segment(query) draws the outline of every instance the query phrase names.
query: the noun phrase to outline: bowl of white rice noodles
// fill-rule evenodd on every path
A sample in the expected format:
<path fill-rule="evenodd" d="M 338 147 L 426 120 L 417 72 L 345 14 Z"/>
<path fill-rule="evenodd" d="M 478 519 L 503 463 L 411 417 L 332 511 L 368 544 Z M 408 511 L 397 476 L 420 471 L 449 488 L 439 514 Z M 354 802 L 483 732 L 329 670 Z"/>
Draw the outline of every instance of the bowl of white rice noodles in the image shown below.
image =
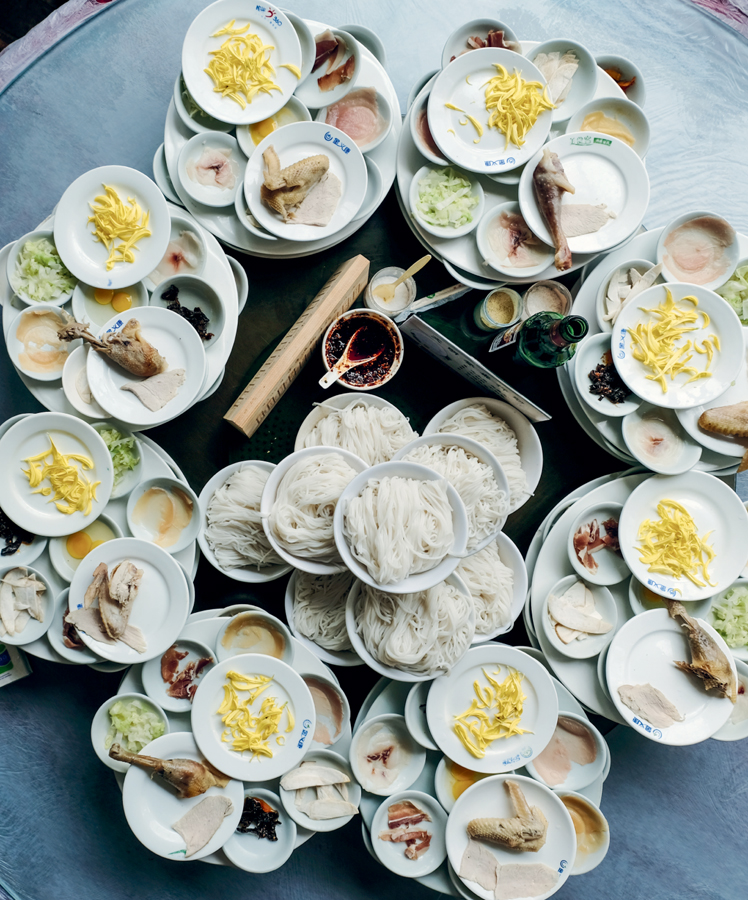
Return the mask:
<path fill-rule="evenodd" d="M 291 453 L 275 467 L 266 483 L 261 502 L 261 515 L 264 531 L 271 546 L 278 556 L 297 569 L 316 575 L 334 574 L 345 571 L 346 567 L 341 559 L 334 535 L 334 512 L 345 487 L 359 474 L 368 469 L 366 463 L 354 454 L 335 447 L 313 447 Z"/>
<path fill-rule="evenodd" d="M 375 394 L 364 394 L 353 397 L 349 394 L 341 394 L 326 399 L 321 403 L 315 405 L 300 427 L 295 442 L 295 450 L 321 445 L 339 447 L 354 453 L 370 465 L 375 465 L 391 460 L 397 452 L 418 437 L 406 418 L 397 407 Z"/>
<path fill-rule="evenodd" d="M 274 551 L 265 534 L 260 515 L 260 503 L 265 484 L 276 465 L 265 461 L 243 461 L 228 466 L 216 473 L 207 483 L 198 498 L 201 520 L 201 526 L 197 539 L 202 553 L 213 567 L 235 581 L 247 583 L 262 583 L 277 579 L 290 572 L 291 566 Z"/>
<path fill-rule="evenodd" d="M 449 672 L 471 646 L 475 627 L 475 608 L 466 584 L 455 574 L 451 574 L 443 581 L 425 590 L 404 594 L 393 594 L 356 580 L 349 595 L 346 608 L 346 624 L 353 648 L 368 666 L 383 676 L 401 682 L 427 681 Z"/>
<path fill-rule="evenodd" d="M 345 566 L 366 584 L 397 594 L 426 590 L 445 580 L 466 553 L 468 522 L 465 507 L 457 491 L 446 479 L 427 467 L 404 461 L 393 461 L 369 468 L 351 481 L 342 494 L 336 510 L 334 528 L 336 545 Z"/>
<path fill-rule="evenodd" d="M 511 497 L 511 512 L 517 511 L 529 498 L 539 483 L 543 465 L 542 449 L 537 433 L 527 417 L 507 403 L 490 397 L 475 397 L 457 401 L 445 407 L 432 418 L 424 429 L 424 435 L 439 433 L 454 433 L 476 441 L 489 449 L 501 465 L 508 479 Z"/>
<path fill-rule="evenodd" d="M 418 438 L 397 453 L 395 459 L 419 464 L 427 467 L 446 478 L 459 494 L 465 507 L 468 523 L 467 553 L 475 553 L 485 548 L 498 537 L 505 523 L 510 507 L 510 492 L 508 480 L 496 457 L 484 445 L 460 435 L 447 433 L 426 435 Z"/>
<path fill-rule="evenodd" d="M 297 570 L 292 573 L 287 586 L 285 596 L 285 613 L 290 629 L 297 640 L 327 665 L 346 666 L 361 666 L 364 662 L 353 649 L 347 630 L 345 618 L 348 596 L 356 579 L 350 571 L 329 575 L 315 575 Z"/>

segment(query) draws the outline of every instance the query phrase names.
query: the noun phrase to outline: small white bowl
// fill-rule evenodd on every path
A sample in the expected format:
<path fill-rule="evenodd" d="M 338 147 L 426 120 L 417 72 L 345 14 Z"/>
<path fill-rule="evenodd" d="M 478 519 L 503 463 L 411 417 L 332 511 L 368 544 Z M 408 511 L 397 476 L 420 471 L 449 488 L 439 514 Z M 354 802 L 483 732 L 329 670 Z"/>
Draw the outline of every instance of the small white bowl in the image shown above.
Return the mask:
<path fill-rule="evenodd" d="M 605 54 L 596 56 L 596 65 L 603 70 L 617 70 L 623 76 L 622 80 L 627 81 L 635 76 L 635 83 L 628 89 L 621 89 L 627 98 L 641 107 L 645 106 L 646 90 L 643 76 L 637 65 L 625 57 L 613 54 Z M 616 83 L 615 79 L 610 79 Z"/>
<path fill-rule="evenodd" d="M 353 74 L 350 79 L 342 82 L 331 90 L 324 92 L 319 88 L 318 79 L 327 73 L 327 63 L 321 66 L 316 71 L 312 72 L 301 82 L 297 86 L 294 92 L 297 98 L 309 108 L 314 109 L 330 105 L 342 99 L 355 87 L 363 65 L 363 56 L 362 49 L 358 41 L 350 34 L 339 28 L 330 28 L 333 35 L 343 40 L 347 48 L 346 58 L 355 57 Z"/>
<path fill-rule="evenodd" d="M 349 753 L 350 766 L 356 779 L 364 790 L 376 795 L 388 797 L 399 792 L 407 790 L 420 776 L 426 761 L 426 750 L 415 742 L 409 733 L 403 716 L 394 714 L 382 714 L 367 720 L 357 729 L 353 736 Z M 400 745 L 409 751 L 410 755 L 408 764 L 398 775 L 390 786 L 379 786 L 372 783 L 361 763 L 360 757 L 363 753 L 364 737 L 375 725 L 385 725 L 395 734 Z"/>
<path fill-rule="evenodd" d="M 441 65 L 444 69 L 450 62 L 453 56 L 457 57 L 470 50 L 467 44 L 468 38 L 478 36 L 485 40 L 489 30 L 494 31 L 503 30 L 505 39 L 518 43 L 518 39 L 514 31 L 508 26 L 499 20 L 490 18 L 476 18 L 464 24 L 451 33 L 446 42 L 442 52 Z"/>
<path fill-rule="evenodd" d="M 64 365 L 58 370 L 47 372 L 38 372 L 25 368 L 20 361 L 20 355 L 24 350 L 24 345 L 17 337 L 18 329 L 24 317 L 40 311 L 50 311 L 56 314 L 60 322 L 60 328 L 65 324 L 65 313 L 57 306 L 50 304 L 34 303 L 33 307 L 29 306 L 20 313 L 10 324 L 6 345 L 11 361 L 18 370 L 28 377 L 39 382 L 52 382 L 61 380 Z M 77 348 L 83 344 L 80 338 L 63 345 L 63 349 L 67 348 L 68 357 Z"/>
<path fill-rule="evenodd" d="M 435 151 L 425 143 L 419 131 L 419 121 L 425 116 L 425 123 L 428 128 L 427 107 L 431 90 L 423 88 L 414 100 L 409 113 L 409 127 L 413 142 L 421 155 L 437 166 L 449 166 L 451 162 Z M 434 141 L 434 147 L 438 149 Z"/>
<path fill-rule="evenodd" d="M 387 137 L 392 129 L 393 119 L 393 113 L 391 104 L 387 97 L 377 90 L 376 93 L 376 99 L 380 115 L 383 121 L 383 126 L 381 131 L 376 138 L 364 144 L 358 145 L 361 152 L 365 154 L 370 152 L 377 148 Z M 315 121 L 322 122 L 326 122 L 329 106 L 325 106 L 318 110 L 315 117 Z"/>
<path fill-rule="evenodd" d="M 632 101 L 621 97 L 602 97 L 589 101 L 572 115 L 566 128 L 567 132 L 572 133 L 582 131 L 583 122 L 587 115 L 600 111 L 610 118 L 614 118 L 623 124 L 630 132 L 634 139 L 633 149 L 642 159 L 646 156 L 650 141 L 650 126 L 647 116 L 642 112 L 641 107 Z"/>
<path fill-rule="evenodd" d="M 578 394 L 590 408 L 602 415 L 618 418 L 624 417 L 636 411 L 642 403 L 642 399 L 628 389 L 624 383 L 623 387 L 629 396 L 624 401 L 615 403 L 602 396 L 590 393 L 591 381 L 588 375 L 598 364 L 602 364 L 605 353 L 609 353 L 613 364 L 611 345 L 611 334 L 607 332 L 585 336 L 577 346 L 574 365 L 574 377 Z"/>
<path fill-rule="evenodd" d="M 339 379 L 336 384 L 349 390 L 360 392 L 366 392 L 378 389 L 391 380 L 397 373 L 402 363 L 404 356 L 404 340 L 400 330 L 390 317 L 371 309 L 356 308 L 343 313 L 335 319 L 326 330 L 321 343 L 321 354 L 324 367 L 329 372 L 331 368 L 328 362 L 326 350 L 329 337 L 335 327 L 344 319 L 361 317 L 364 321 L 368 318 L 380 321 L 391 335 L 395 344 L 395 358 L 387 374 L 375 383 L 364 385 L 358 385 Z"/>
<path fill-rule="evenodd" d="M 290 666 L 293 664 L 294 654 L 293 638 L 287 626 L 279 619 L 260 609 L 237 613 L 230 617 L 226 617 L 226 622 L 222 625 L 217 634 L 215 643 L 217 660 L 221 662 L 233 657 L 247 654 L 268 655 L 260 651 L 233 646 L 225 647 L 223 641 L 227 630 L 236 619 L 252 622 L 256 621 L 267 624 L 268 630 L 273 630 L 282 635 L 284 642 L 284 648 L 280 660 Z"/>
<path fill-rule="evenodd" d="M 91 739 L 94 750 L 99 759 L 107 766 L 116 772 L 124 773 L 128 771 L 130 764 L 125 762 L 113 759 L 109 755 L 109 749 L 104 747 L 106 736 L 111 726 L 109 710 L 117 701 L 139 700 L 151 706 L 165 725 L 163 734 L 167 734 L 171 731 L 169 721 L 164 711 L 153 699 L 140 693 L 133 692 L 116 695 L 106 700 L 99 708 L 93 718 L 91 728 Z M 140 752 L 146 755 L 145 751 L 147 744 Z"/>
<path fill-rule="evenodd" d="M 579 861 L 575 860 L 570 875 L 574 876 L 586 874 L 601 864 L 607 854 L 610 843 L 610 830 L 607 820 L 596 804 L 583 795 L 574 791 L 566 790 L 558 790 L 557 793 L 560 798 L 567 797 L 573 797 L 588 806 L 595 816 L 599 816 L 600 824 L 604 826 L 606 837 L 602 846 L 593 853 L 583 856 Z"/>
<path fill-rule="evenodd" d="M 331 819 L 316 820 L 311 818 L 296 807 L 295 802 L 296 792 L 287 790 L 279 784 L 279 794 L 283 807 L 290 817 L 300 826 L 312 832 L 328 833 L 336 830 L 347 824 L 352 819 L 353 815 L 343 816 Z M 304 763 L 311 762 L 337 769 L 347 775 L 350 781 L 346 783 L 349 801 L 358 807 L 361 800 L 361 787 L 355 779 L 354 771 L 348 761 L 341 755 L 331 750 L 313 749 L 304 756 Z"/>
<path fill-rule="evenodd" d="M 225 325 L 225 309 L 219 293 L 203 278 L 188 273 L 167 278 L 154 288 L 151 298 L 151 305 L 156 307 L 167 308 L 167 301 L 162 298 L 163 293 L 172 286 L 176 286 L 178 290 L 178 302 L 191 311 L 198 306 L 209 320 L 206 330 L 214 336 L 209 340 L 202 340 L 206 349 L 211 347 L 220 337 Z"/>
<path fill-rule="evenodd" d="M 45 635 L 51 626 L 54 615 L 56 596 L 54 588 L 48 578 L 40 571 L 24 564 L 29 576 L 34 575 L 46 588 L 41 595 L 42 615 L 43 619 L 40 623 L 36 618 L 30 617 L 20 634 L 11 635 L 7 633 L 2 637 L 2 642 L 8 645 L 21 646 L 32 643 Z M 5 558 L 0 558 L 0 579 L 17 566 L 17 564 L 5 565 Z"/>
<path fill-rule="evenodd" d="M 247 159 L 240 150 L 238 142 L 233 136 L 215 131 L 194 135 L 181 149 L 178 161 L 179 179 L 187 193 L 196 201 L 206 206 L 221 208 L 234 204 L 236 193 L 243 183 Z M 231 150 L 230 161 L 236 164 L 232 167 L 235 177 L 234 188 L 221 189 L 210 185 L 201 185 L 189 177 L 187 170 L 188 163 L 193 160 L 197 162 L 205 148 Z"/>
<path fill-rule="evenodd" d="M 160 667 L 163 654 L 149 659 L 141 668 L 141 678 L 143 686 L 148 697 L 165 710 L 177 713 L 188 713 L 192 707 L 192 702 L 188 699 L 171 697 L 167 691 L 171 685 L 163 680 Z M 190 663 L 203 658 L 211 658 L 213 661 L 202 668 L 197 680 L 192 683 L 199 687 L 200 680 L 215 664 L 215 652 L 205 644 L 197 640 L 177 638 L 174 643 L 179 651 L 187 652 L 187 656 L 178 662 L 178 670 L 183 669 Z"/>
<path fill-rule="evenodd" d="M 194 133 L 224 132 L 229 133 L 234 126 L 230 123 L 226 123 L 214 118 L 202 110 L 190 95 L 190 98 L 199 111 L 194 115 L 190 115 L 184 95 L 189 93 L 180 69 L 180 73 L 175 82 L 173 92 L 174 106 L 179 117 L 186 127 Z"/>
<path fill-rule="evenodd" d="M 418 170 L 412 179 L 409 192 L 409 199 L 410 213 L 420 227 L 433 236 L 444 239 L 453 239 L 465 236 L 477 228 L 485 208 L 485 198 L 482 186 L 474 174 L 454 169 L 471 184 L 472 188 L 471 195 L 478 198 L 478 203 L 471 211 L 471 221 L 459 227 L 436 226 L 426 222 L 417 210 L 417 202 L 419 194 L 419 181 L 429 173 L 436 166 L 428 165 Z"/>
<path fill-rule="evenodd" d="M 410 109 L 413 105 L 418 95 L 429 82 L 432 82 L 442 69 L 432 69 L 418 77 L 411 87 L 409 91 L 405 108 Z"/>
<path fill-rule="evenodd" d="M 572 720 L 586 728 L 594 738 L 596 747 L 596 759 L 585 766 L 572 761 L 572 767 L 564 782 L 557 785 L 551 785 L 547 783 L 537 770 L 533 761 L 526 762 L 526 768 L 531 777 L 554 790 L 580 790 L 589 785 L 602 775 L 607 759 L 607 747 L 604 737 L 585 715 L 569 712 L 563 712 L 558 715 Z"/>
<path fill-rule="evenodd" d="M 407 683 L 432 682 L 435 676 L 418 674 L 385 665 L 371 655 L 368 651 L 362 638 L 357 632 L 354 611 L 356 602 L 363 582 L 356 580 L 353 585 L 349 594 L 346 606 L 346 625 L 351 642 L 356 652 L 367 666 L 384 677 L 396 681 Z M 468 590 L 462 579 L 455 574 L 451 574 L 444 580 L 462 593 L 469 596 Z M 474 610 L 470 620 L 474 624 Z"/>
<path fill-rule="evenodd" d="M 148 528 L 134 520 L 134 514 L 135 506 L 143 495 L 152 488 L 162 488 L 167 491 L 177 489 L 183 492 L 192 502 L 192 513 L 189 523 L 184 527 L 175 543 L 161 548 L 168 553 L 173 555 L 185 549 L 195 541 L 200 530 L 201 521 L 198 497 L 186 482 L 167 476 L 158 476 L 139 483 L 130 493 L 127 505 L 127 526 L 134 537 L 162 546 L 155 541 L 153 532 Z"/>
<path fill-rule="evenodd" d="M 710 625 L 717 630 L 713 614 L 714 607 L 724 602 L 726 593 L 734 588 L 748 588 L 748 578 L 740 577 L 728 587 L 716 594 L 710 601 L 710 613 L 707 620 Z M 736 647 L 729 647 L 730 651 L 735 659 L 748 663 L 748 644 L 744 644 Z M 705 617 L 706 613 L 697 612 L 691 613 L 691 605 L 689 604 L 687 608 L 692 615 L 697 615 L 701 617 Z"/>
<path fill-rule="evenodd" d="M 55 299 L 43 302 L 37 301 L 18 291 L 14 286 L 16 262 L 23 248 L 27 242 L 46 239 L 56 248 L 53 231 L 49 229 L 40 229 L 28 233 L 15 241 L 8 254 L 6 264 L 6 271 L 9 284 L 11 289 L 21 302 L 31 307 L 43 306 L 47 307 L 51 306 L 60 307 L 72 297 L 74 289 L 66 292 Z"/>
<path fill-rule="evenodd" d="M 175 210 L 170 208 L 170 231 L 169 242 L 177 241 L 183 232 L 190 232 L 199 246 L 197 253 L 197 265 L 194 271 L 186 274 L 200 276 L 204 270 L 208 256 L 207 242 L 203 230 L 191 216 L 185 212 Z M 152 278 L 156 271 L 156 268 L 142 280 L 149 291 L 153 291 L 157 284 Z"/>
<path fill-rule="evenodd" d="M 528 590 L 528 574 L 525 561 L 519 549 L 503 531 L 496 539 L 497 548 L 501 562 L 512 571 L 513 577 L 512 599 L 510 610 L 510 619 L 506 624 L 495 631 L 484 635 L 476 633 L 472 641 L 473 645 L 494 640 L 499 636 L 511 631 L 524 608 Z M 459 566 L 455 573 L 459 576 L 460 572 Z"/>
<path fill-rule="evenodd" d="M 544 601 L 542 612 L 542 626 L 548 639 L 555 649 L 565 656 L 574 659 L 587 659 L 596 656 L 612 639 L 616 631 L 618 619 L 617 605 L 609 590 L 605 587 L 593 584 L 575 574 L 563 578 L 552 587 Z M 576 581 L 583 581 L 592 593 L 597 611 L 605 621 L 611 622 L 612 628 L 606 634 L 590 635 L 582 640 L 575 640 L 565 645 L 559 638 L 550 620 L 548 608 L 548 601 L 551 596 L 561 597 Z"/>
<path fill-rule="evenodd" d="M 237 290 L 238 306 L 238 310 L 240 315 L 247 301 L 249 292 L 249 284 L 246 272 L 241 263 L 232 256 L 228 255 L 226 257 L 232 270 Z"/>
<path fill-rule="evenodd" d="M 332 677 L 323 677 L 315 672 L 301 672 L 301 677 L 311 692 L 311 684 L 316 682 L 336 695 L 341 707 L 341 713 L 340 730 L 335 734 L 329 735 L 332 739 L 330 743 L 314 740 L 311 746 L 317 749 L 326 750 L 332 748 L 342 737 L 351 718 L 350 706 L 347 697 L 336 680 Z M 315 705 L 316 718 L 315 735 L 321 721 L 320 713 Z"/>
<path fill-rule="evenodd" d="M 316 49 L 315 36 L 307 22 L 300 16 L 285 8 L 279 8 L 287 17 L 290 21 L 298 37 L 301 49 L 301 60 L 299 85 L 308 77 L 314 64 L 316 53 Z"/>
<path fill-rule="evenodd" d="M 605 320 L 606 310 L 606 305 L 605 298 L 610 281 L 614 274 L 621 269 L 627 270 L 634 268 L 638 271 L 644 273 L 656 265 L 653 261 L 639 258 L 628 260 L 609 269 L 606 273 L 600 286 L 597 293 L 595 306 L 597 323 L 601 331 L 609 334 L 612 333 L 613 327 L 610 321 Z M 663 282 L 661 274 L 656 280 L 655 285 Z"/>
<path fill-rule="evenodd" d="M 455 805 L 457 798 L 454 797 L 453 788 L 453 778 L 448 767 L 455 764 L 445 756 L 443 756 L 436 768 L 434 779 L 434 785 L 436 797 L 443 808 L 449 813 Z M 490 776 L 486 773 L 481 773 L 471 772 L 474 778 L 464 789 L 481 780 Z M 526 651 L 528 648 L 518 648 Z M 465 768 L 460 766 L 461 769 Z"/>
<path fill-rule="evenodd" d="M 363 25 L 350 25 L 346 24 L 341 26 L 342 30 L 350 34 L 379 61 L 385 69 L 387 68 L 386 53 L 383 42 L 373 30 Z"/>
<path fill-rule="evenodd" d="M 311 121 L 312 117 L 306 106 L 296 96 L 291 96 L 287 103 L 280 110 L 268 118 L 276 120 L 276 130 L 292 122 Z M 252 137 L 252 131 L 259 123 L 253 125 L 236 125 L 236 137 L 242 151 L 247 158 L 251 157 L 259 142 L 255 143 Z"/>
<path fill-rule="evenodd" d="M 657 262 L 663 265 L 662 273 L 664 281 L 678 283 L 695 284 L 693 278 L 680 278 L 668 268 L 665 258 L 666 250 L 665 243 L 671 233 L 681 226 L 692 220 L 707 217 L 718 219 L 724 222 L 732 229 L 733 237 L 731 245 L 725 249 L 728 264 L 724 272 L 716 278 L 700 285 L 703 289 L 713 291 L 720 287 L 731 278 L 735 271 L 740 257 L 740 245 L 737 233 L 731 224 L 723 217 L 711 212 L 701 210 L 689 212 L 681 215 L 669 222 L 662 230 L 657 243 L 656 256 Z"/>
<path fill-rule="evenodd" d="M 629 453 L 646 468 L 659 474 L 670 475 L 677 475 L 691 470 L 701 458 L 703 447 L 690 437 L 680 423 L 673 410 L 657 407 L 643 401 L 640 406 L 622 419 L 622 436 Z M 635 430 L 640 424 L 643 418 L 654 412 L 669 426 L 681 440 L 683 445 L 680 457 L 669 466 L 659 463 L 655 463 L 641 455 L 634 440 Z"/>
<path fill-rule="evenodd" d="M 420 791 L 407 790 L 390 797 L 382 803 L 374 814 L 371 829 L 373 847 L 377 857 L 384 866 L 396 874 L 409 878 L 421 878 L 433 872 L 443 864 L 447 856 L 446 837 L 447 814 L 433 796 Z M 405 847 L 399 842 L 380 840 L 379 835 L 388 831 L 388 810 L 392 804 L 409 800 L 429 815 L 430 821 L 413 827 L 422 828 L 431 834 L 431 841 L 427 852 L 417 859 L 412 860 L 405 856 Z"/>
<path fill-rule="evenodd" d="M 168 201 L 174 204 L 181 206 L 182 202 L 175 190 L 168 171 L 165 156 L 164 145 L 162 142 L 155 152 L 152 163 L 153 178 L 157 185 Z"/>
<path fill-rule="evenodd" d="M 43 536 L 34 535 L 32 540 L 29 544 L 22 543 L 14 553 L 4 556 L 0 556 L 0 562 L 4 567 L 27 566 L 34 562 L 43 552 L 47 546 L 48 538 Z M 4 539 L 0 539 L 0 548 L 4 548 L 7 546 Z"/>
<path fill-rule="evenodd" d="M 55 571 L 65 582 L 70 583 L 81 560 L 75 560 L 67 553 L 66 543 L 70 535 L 50 538 L 49 549 L 50 560 Z M 111 517 L 104 514 L 81 530 L 86 531 L 100 522 L 110 528 L 114 535 L 110 540 L 123 537 L 122 529 Z"/>
<path fill-rule="evenodd" d="M 620 554 L 604 547 L 594 553 L 592 558 L 597 562 L 598 567 L 597 571 L 592 572 L 585 568 L 578 558 L 574 548 L 574 535 L 581 526 L 589 524 L 593 519 L 597 519 L 600 529 L 604 533 L 603 522 L 611 518 L 619 520 L 623 504 L 609 501 L 602 501 L 586 508 L 577 516 L 569 531 L 567 543 L 567 550 L 572 566 L 580 577 L 591 584 L 605 586 L 619 583 L 630 575 L 628 567 Z"/>
<path fill-rule="evenodd" d="M 263 228 L 257 221 L 249 210 L 249 205 L 246 199 L 244 185 L 236 192 L 236 196 L 234 201 L 235 211 L 241 225 L 254 236 L 262 240 L 275 241 L 280 240 L 277 236 L 272 234 Z"/>
<path fill-rule="evenodd" d="M 279 797 L 273 792 L 261 787 L 245 784 L 244 789 L 244 798 L 250 797 L 262 800 L 279 813 L 276 841 L 271 841 L 250 833 L 235 832 L 222 847 L 222 851 L 232 864 L 245 871 L 253 873 L 265 873 L 277 870 L 289 859 L 295 848 L 297 837 L 296 823 L 287 815 Z"/>
<path fill-rule="evenodd" d="M 78 665 L 89 665 L 103 662 L 104 660 L 84 645 L 81 649 L 71 649 L 64 644 L 63 635 L 63 619 L 66 613 L 69 588 L 65 588 L 56 598 L 52 621 L 46 635 L 47 639 L 53 650 L 70 663 Z"/>
<path fill-rule="evenodd" d="M 452 511 L 454 539 L 451 551 L 431 569 L 409 576 L 396 583 L 383 585 L 374 580 L 366 568 L 354 557 L 344 531 L 344 519 L 349 502 L 364 490 L 370 479 L 382 479 L 386 477 L 398 477 L 426 481 L 442 481 L 442 477 L 427 467 L 399 460 L 381 464 L 364 470 L 352 480 L 342 493 L 335 510 L 334 521 L 335 542 L 344 565 L 366 584 L 392 594 L 401 594 L 426 590 L 440 583 L 453 573 L 466 549 L 468 530 L 467 516 L 463 502 L 452 485 L 447 482 L 447 495 Z M 354 648 L 361 654 L 354 641 Z"/>
<path fill-rule="evenodd" d="M 261 501 L 261 515 L 264 529 L 269 542 L 278 555 L 292 566 L 312 574 L 333 574 L 344 571 L 346 567 L 343 560 L 339 562 L 322 562 L 312 559 L 303 558 L 292 554 L 279 544 L 272 531 L 269 520 L 275 501 L 279 485 L 286 472 L 299 461 L 315 456 L 333 453 L 340 455 L 356 472 L 361 473 L 367 470 L 366 464 L 357 455 L 338 448 L 324 447 L 313 447 L 291 453 L 277 465 L 266 482 Z M 339 554 L 340 547 L 336 536 L 334 540 Z"/>
<path fill-rule="evenodd" d="M 404 712 L 405 722 L 412 737 L 423 747 L 429 750 L 438 751 L 439 749 L 431 734 L 426 717 L 426 702 L 432 681 L 416 682 L 410 690 L 406 699 Z"/>
<path fill-rule="evenodd" d="M 492 224 L 502 213 L 513 214 L 520 214 L 519 202 L 510 201 L 498 205 L 482 216 L 476 232 L 476 242 L 482 259 L 492 268 L 500 273 L 529 280 L 546 270 L 553 260 L 554 256 L 554 249 L 547 245 L 547 252 L 541 263 L 530 267 L 514 267 L 506 265 L 498 258 L 490 243 L 489 236 L 489 230 Z"/>
<path fill-rule="evenodd" d="M 133 452 L 138 457 L 138 462 L 134 468 L 125 472 L 119 482 L 113 487 L 110 499 L 117 499 L 127 496 L 141 481 L 144 469 L 143 460 L 143 449 L 137 435 L 118 425 L 106 421 L 92 422 L 92 426 L 100 435 L 102 430 L 116 430 L 124 439 L 131 439 L 135 441 Z"/>
<path fill-rule="evenodd" d="M 364 156 L 367 170 L 367 190 L 362 205 L 352 221 L 358 222 L 370 216 L 376 209 L 383 198 L 382 193 L 384 183 L 381 171 L 375 161 L 369 156 Z"/>
<path fill-rule="evenodd" d="M 72 296 L 72 312 L 76 321 L 84 323 L 90 323 L 97 327 L 91 330 L 95 332 L 109 322 L 116 313 L 111 304 L 99 304 L 94 297 L 95 288 L 78 281 Z M 149 299 L 145 281 L 140 281 L 133 285 L 114 291 L 114 293 L 129 293 L 132 298 L 132 308 L 137 308 L 149 305 Z"/>
<path fill-rule="evenodd" d="M 77 388 L 77 380 L 81 372 L 86 370 L 88 353 L 93 351 L 89 351 L 88 345 L 78 346 L 69 354 L 62 371 L 62 386 L 66 399 L 77 412 L 86 417 L 100 419 L 108 418 L 106 411 L 101 408 L 91 394 L 91 403 L 86 403 Z"/>
<path fill-rule="evenodd" d="M 571 118 L 578 110 L 592 99 L 597 88 L 598 71 L 595 59 L 586 47 L 576 41 L 565 39 L 552 39 L 539 44 L 525 55 L 532 63 L 540 53 L 559 52 L 563 55 L 567 51 L 571 51 L 576 55 L 578 62 L 578 67 L 573 77 L 570 89 L 565 100 L 553 112 L 552 120 L 554 124 L 565 122 Z"/>

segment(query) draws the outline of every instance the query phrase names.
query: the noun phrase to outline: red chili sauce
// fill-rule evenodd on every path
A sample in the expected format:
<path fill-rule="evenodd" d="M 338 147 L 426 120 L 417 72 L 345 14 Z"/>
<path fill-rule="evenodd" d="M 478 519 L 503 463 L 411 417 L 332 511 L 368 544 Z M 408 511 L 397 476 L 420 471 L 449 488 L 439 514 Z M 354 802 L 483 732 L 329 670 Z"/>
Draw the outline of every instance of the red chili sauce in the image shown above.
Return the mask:
<path fill-rule="evenodd" d="M 357 366 L 341 376 L 340 380 L 353 386 L 369 386 L 379 383 L 387 377 L 396 358 L 397 350 L 396 338 L 391 330 L 377 318 L 363 313 L 344 318 L 338 321 L 328 336 L 325 347 L 325 358 L 331 369 L 341 357 L 349 340 L 358 330 L 358 334 L 352 348 L 351 359 L 366 358 L 378 353 L 377 357 L 370 362 Z"/>

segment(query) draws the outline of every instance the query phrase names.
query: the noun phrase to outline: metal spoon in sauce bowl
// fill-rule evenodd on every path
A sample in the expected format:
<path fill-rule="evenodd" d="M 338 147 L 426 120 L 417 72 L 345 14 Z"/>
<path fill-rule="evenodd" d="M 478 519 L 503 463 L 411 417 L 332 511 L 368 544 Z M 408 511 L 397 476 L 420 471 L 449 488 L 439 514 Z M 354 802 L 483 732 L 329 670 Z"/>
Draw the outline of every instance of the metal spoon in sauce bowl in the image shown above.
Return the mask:
<path fill-rule="evenodd" d="M 357 329 L 353 334 L 346 345 L 340 358 L 335 364 L 319 381 L 320 386 L 327 388 L 333 384 L 343 375 L 353 368 L 372 361 L 378 358 L 384 351 L 384 346 L 381 346 L 374 354 L 366 356 L 361 356 L 356 353 L 356 349 L 353 345 L 356 340 L 357 336 L 367 329 L 365 325 Z"/>
<path fill-rule="evenodd" d="M 377 285 L 373 290 L 374 295 L 385 302 L 390 302 L 394 299 L 396 288 L 402 283 L 419 271 L 432 259 L 432 256 L 427 254 L 415 263 L 393 282 Z"/>

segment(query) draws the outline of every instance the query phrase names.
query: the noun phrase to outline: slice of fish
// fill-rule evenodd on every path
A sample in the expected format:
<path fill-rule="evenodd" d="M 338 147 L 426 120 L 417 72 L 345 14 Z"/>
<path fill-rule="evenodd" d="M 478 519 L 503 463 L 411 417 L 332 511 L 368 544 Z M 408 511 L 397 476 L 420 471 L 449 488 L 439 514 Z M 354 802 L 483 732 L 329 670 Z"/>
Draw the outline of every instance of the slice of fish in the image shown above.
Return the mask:
<path fill-rule="evenodd" d="M 615 214 L 604 204 L 595 205 L 589 204 L 566 204 L 561 207 L 561 227 L 567 239 L 597 232 L 603 228 L 611 218 L 616 218 Z"/>
<path fill-rule="evenodd" d="M 233 805 L 230 799 L 221 795 L 213 795 L 205 798 L 199 803 L 194 806 L 171 827 L 182 837 L 186 845 L 186 855 L 187 859 L 203 848 L 213 837 L 221 825 L 224 818 L 231 814 L 233 810 Z"/>
<path fill-rule="evenodd" d="M 545 148 L 542 157 L 533 174 L 533 184 L 541 213 L 548 226 L 556 249 L 555 262 L 556 268 L 560 271 L 568 270 L 572 264 L 572 255 L 561 222 L 562 211 L 561 200 L 563 192 L 575 193 L 575 189 L 566 176 L 558 155 Z"/>
<path fill-rule="evenodd" d="M 350 782 L 349 777 L 343 772 L 335 768 L 314 763 L 307 763 L 285 774 L 281 780 L 281 788 L 290 791 L 299 790 L 309 787 L 315 787 Z"/>
<path fill-rule="evenodd" d="M 481 818 L 470 820 L 467 827 L 468 837 L 480 839 L 518 850 L 536 852 L 545 845 L 548 828 L 548 823 L 542 811 L 537 807 L 530 807 L 519 785 L 509 779 L 503 783 L 512 801 L 515 813 L 514 818 Z"/>
<path fill-rule="evenodd" d="M 552 889 L 558 881 L 558 872 L 543 863 L 508 863 L 499 867 L 497 883 L 494 896 L 496 900 L 518 900 L 518 898 L 529 898 L 542 896 Z"/>
<path fill-rule="evenodd" d="M 459 873 L 460 877 L 478 884 L 487 891 L 493 892 L 496 887 L 498 876 L 498 861 L 488 848 L 469 837 L 467 846 L 463 854 L 460 864 Z"/>
<path fill-rule="evenodd" d="M 184 384 L 186 377 L 186 371 L 182 368 L 178 368 L 152 376 L 140 382 L 128 383 L 121 386 L 120 390 L 132 392 L 143 404 L 146 408 L 153 412 L 160 410 L 177 395 L 180 387 Z"/>
<path fill-rule="evenodd" d="M 675 706 L 661 691 L 647 683 L 643 685 L 620 685 L 618 691 L 621 702 L 635 713 L 655 727 L 660 729 L 669 727 L 675 722 L 683 721 L 683 717 Z"/>

